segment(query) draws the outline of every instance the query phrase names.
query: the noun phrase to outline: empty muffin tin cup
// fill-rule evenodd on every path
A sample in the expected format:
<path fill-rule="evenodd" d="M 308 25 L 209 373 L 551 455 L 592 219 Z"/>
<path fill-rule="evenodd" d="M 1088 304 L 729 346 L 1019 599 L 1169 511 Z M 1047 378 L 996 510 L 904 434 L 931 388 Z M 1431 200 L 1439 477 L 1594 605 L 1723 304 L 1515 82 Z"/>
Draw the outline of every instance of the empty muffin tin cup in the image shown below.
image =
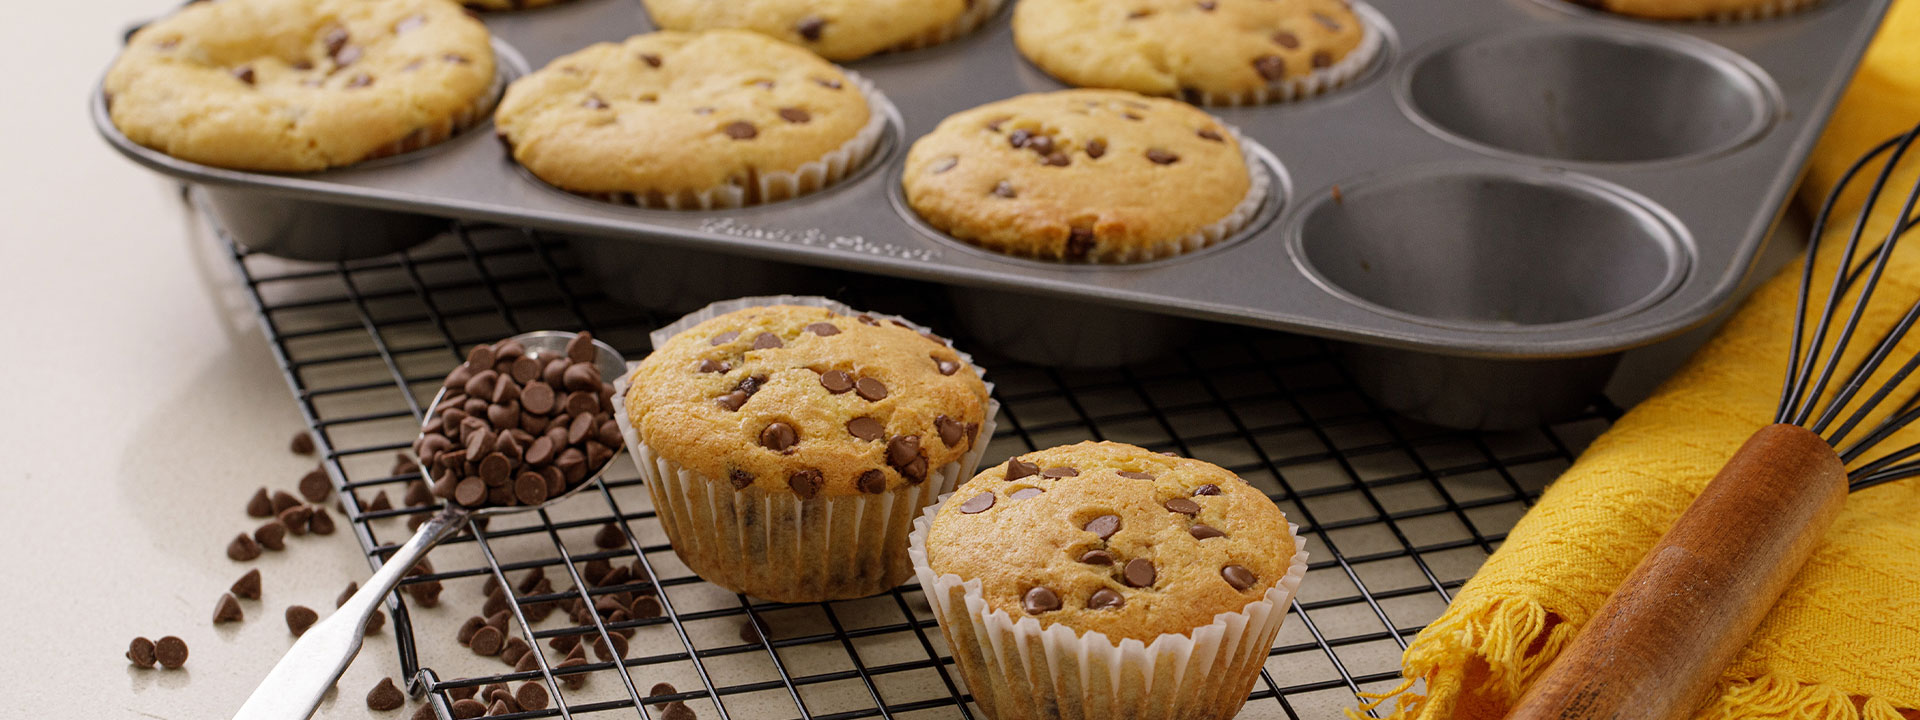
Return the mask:
<path fill-rule="evenodd" d="M 1480 149 L 1532 157 L 1585 162 L 1651 162 L 1710 156 L 1742 145 L 1763 133 L 1778 116 L 1778 91 L 1760 70 L 1741 57 L 1705 42 L 1655 28 L 1560 25 L 1457 38 L 1411 60 L 1397 89 L 1404 107 L 1432 131 Z"/>
<path fill-rule="evenodd" d="M 841 276 L 833 271 L 747 257 L 635 241 L 631 239 L 570 235 L 565 238 L 595 278 L 598 287 L 615 301 L 664 314 L 685 314 L 718 301 L 738 297 L 785 294 L 831 295 Z"/>
<path fill-rule="evenodd" d="M 331 262 L 382 256 L 424 243 L 449 227 L 449 220 L 433 216 L 303 200 L 251 190 L 202 185 L 201 192 L 205 207 L 231 235 L 251 252 L 304 261 Z"/>
<path fill-rule="evenodd" d="M 1683 225 L 1657 206 L 1615 185 L 1564 171 L 1470 164 L 1425 167 L 1366 179 L 1309 201 L 1290 230 L 1294 259 L 1323 289 L 1352 303 L 1405 321 L 1475 333 L 1524 333 L 1572 325 L 1596 325 L 1641 311 L 1668 296 L 1685 279 L 1691 264 L 1691 245 Z M 1357 382 L 1378 400 L 1404 415 L 1454 427 L 1495 428 L 1524 426 L 1576 414 L 1604 385 L 1615 360 L 1588 358 L 1519 360 L 1465 356 L 1438 356 L 1380 348 L 1355 348 Z"/>

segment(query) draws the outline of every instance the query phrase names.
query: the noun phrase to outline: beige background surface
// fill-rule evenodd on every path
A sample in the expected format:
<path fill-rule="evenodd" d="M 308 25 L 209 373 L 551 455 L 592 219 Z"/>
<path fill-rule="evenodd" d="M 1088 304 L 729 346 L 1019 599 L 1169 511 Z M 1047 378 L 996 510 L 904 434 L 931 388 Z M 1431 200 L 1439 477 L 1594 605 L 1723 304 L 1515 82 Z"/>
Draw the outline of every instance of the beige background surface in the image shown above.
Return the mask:
<path fill-rule="evenodd" d="M 0 565 L 7 580 L 0 595 L 8 632 L 0 638 L 0 676 L 12 681 L 0 716 L 32 718 L 225 718 L 291 642 L 279 615 L 290 602 L 325 609 L 344 583 L 369 573 L 350 535 L 294 539 L 291 550 L 257 561 L 266 578 L 266 600 L 243 603 L 249 621 L 217 630 L 208 623 L 216 597 L 246 568 L 223 557 L 226 540 L 252 523 L 239 512 L 250 490 L 261 485 L 288 487 L 311 463 L 284 450 L 301 421 L 225 260 L 191 222 L 173 185 L 116 156 L 95 136 L 85 116 L 88 96 L 130 20 L 170 9 L 174 0 L 86 0 L 10 4 L 0 30 L 0 67 L 7 68 L 11 101 L 0 117 L 1 195 L 0 308 L 20 350 L 3 360 L 5 412 L 0 412 L 0 508 Z M 373 637 L 320 717 L 366 717 L 362 696 L 382 674 L 398 672 L 390 634 Z M 120 656 L 131 636 L 180 634 L 193 648 L 188 671 L 133 670 Z M 1671 347 L 1630 358 L 1631 374 L 1615 397 L 1636 396 L 1683 352 Z M 1330 697 L 1302 714 L 1329 718 L 1342 700 Z"/>

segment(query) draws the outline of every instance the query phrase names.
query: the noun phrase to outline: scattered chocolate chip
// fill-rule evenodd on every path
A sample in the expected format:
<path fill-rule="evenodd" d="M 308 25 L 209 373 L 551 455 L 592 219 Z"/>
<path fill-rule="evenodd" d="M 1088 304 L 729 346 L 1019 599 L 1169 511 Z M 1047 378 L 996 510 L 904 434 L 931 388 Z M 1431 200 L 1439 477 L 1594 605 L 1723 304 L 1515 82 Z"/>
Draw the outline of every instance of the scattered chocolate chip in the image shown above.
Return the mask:
<path fill-rule="evenodd" d="M 1041 488 L 1028 487 L 1016 490 L 1009 494 L 1009 498 L 1013 500 L 1022 500 L 1038 496 L 1044 492 Z"/>
<path fill-rule="evenodd" d="M 1218 537 L 1223 537 L 1225 533 L 1217 529 L 1207 525 L 1201 524 L 1196 524 L 1189 529 L 1189 533 L 1195 540 L 1203 540 Z"/>
<path fill-rule="evenodd" d="M 1037 586 L 1027 591 L 1023 596 L 1022 601 L 1025 611 L 1032 616 L 1059 609 L 1061 605 L 1058 595 L 1046 587 Z"/>
<path fill-rule="evenodd" d="M 751 123 L 744 121 L 735 121 L 726 125 L 723 129 L 726 135 L 735 140 L 745 140 L 757 137 L 757 128 Z"/>
<path fill-rule="evenodd" d="M 1004 479 L 1008 481 L 1016 480 L 1038 474 L 1040 469 L 1034 464 L 1015 457 L 1009 459 L 1006 465 L 1006 473 Z"/>
<path fill-rule="evenodd" d="M 845 425 L 848 432 L 855 437 L 865 441 L 873 441 L 881 439 L 885 433 L 885 426 L 873 417 L 861 416 L 849 420 Z"/>
<path fill-rule="evenodd" d="M 874 494 L 882 493 L 886 488 L 886 477 L 883 471 L 876 469 L 869 469 L 859 476 L 856 483 L 858 488 L 863 492 Z"/>
<path fill-rule="evenodd" d="M 958 162 L 958 158 L 954 156 L 947 156 L 935 161 L 930 168 L 930 174 L 941 174 L 949 171 L 956 167 Z"/>
<path fill-rule="evenodd" d="M 1106 150 L 1106 144 L 1101 140 L 1096 140 L 1087 141 L 1084 147 L 1086 154 L 1093 159 L 1097 159 L 1103 156 Z"/>
<path fill-rule="evenodd" d="M 259 518 L 272 517 L 274 513 L 272 503 L 265 488 L 261 486 L 250 499 L 246 507 L 247 514 L 251 517 Z"/>
<path fill-rule="evenodd" d="M 930 356 L 936 364 L 936 368 L 940 374 L 950 376 L 957 372 L 960 367 L 958 362 L 953 361 Z"/>
<path fill-rule="evenodd" d="M 301 605 L 292 605 L 285 612 L 285 621 L 291 633 L 296 636 L 302 635 L 319 619 L 316 611 Z"/>
<path fill-rule="evenodd" d="M 607 522 L 600 527 L 596 533 L 593 540 L 596 547 L 602 549 L 615 549 L 625 545 L 625 534 L 616 522 Z"/>
<path fill-rule="evenodd" d="M 549 705 L 550 697 L 548 692 L 538 681 L 529 681 L 521 684 L 513 694 L 522 712 L 536 711 L 545 709 Z"/>
<path fill-rule="evenodd" d="M 959 508 L 963 514 L 977 514 L 991 508 L 995 504 L 996 496 L 990 491 L 981 493 L 964 502 Z"/>
<path fill-rule="evenodd" d="M 290 451 L 296 455 L 307 456 L 313 455 L 316 450 L 316 445 L 310 433 L 304 430 L 295 434 L 290 441 Z M 253 70 L 249 67 L 244 67 L 245 76 L 241 79 L 249 84 L 253 83 Z M 236 76 L 240 75 L 240 71 L 236 71 Z"/>
<path fill-rule="evenodd" d="M 697 714 L 682 702 L 674 701 L 666 705 L 662 710 L 661 720 L 697 720 Z"/>
<path fill-rule="evenodd" d="M 1220 488 L 1214 484 L 1208 483 L 1195 488 L 1192 492 L 1192 496 L 1214 496 L 1220 494 Z"/>
<path fill-rule="evenodd" d="M 1239 565 L 1227 565 L 1222 568 L 1221 575 L 1230 586 L 1237 590 L 1246 590 L 1255 583 L 1256 577 L 1249 569 Z"/>
<path fill-rule="evenodd" d="M 1276 81 L 1284 78 L 1286 73 L 1284 60 L 1276 55 L 1263 55 L 1256 58 L 1252 61 L 1253 67 L 1262 78 L 1269 81 Z"/>
<path fill-rule="evenodd" d="M 283 490 L 276 490 L 272 496 L 272 512 L 276 516 L 288 509 L 300 505 L 300 500 L 293 495 Z"/>
<path fill-rule="evenodd" d="M 260 545 L 251 537 L 245 533 L 240 533 L 227 546 L 226 553 L 229 558 L 236 561 L 250 561 L 258 558 L 261 554 Z"/>
<path fill-rule="evenodd" d="M 366 507 L 367 512 L 375 512 L 391 510 L 393 506 L 389 498 L 384 490 L 379 490 L 371 501 Z"/>
<path fill-rule="evenodd" d="M 470 647 L 475 654 L 488 657 L 496 656 L 502 650 L 504 641 L 502 631 L 490 625 L 485 625 L 475 631 L 469 642 Z"/>
<path fill-rule="evenodd" d="M 262 593 L 261 576 L 258 569 L 252 569 L 234 582 L 230 588 L 230 593 L 238 597 L 253 600 L 259 600 Z"/>
<path fill-rule="evenodd" d="M 802 124 L 810 122 L 811 116 L 809 112 L 801 108 L 789 107 L 779 109 L 778 113 L 781 118 L 795 124 Z"/>
<path fill-rule="evenodd" d="M 1180 159 L 1178 155 L 1167 151 L 1156 149 L 1150 149 L 1145 152 L 1145 157 L 1155 164 L 1164 165 L 1172 164 L 1176 162 Z"/>
<path fill-rule="evenodd" d="M 1082 529 L 1092 533 L 1103 540 L 1109 538 L 1120 529 L 1122 525 L 1121 518 L 1116 515 L 1109 514 L 1096 517 L 1084 524 Z"/>
<path fill-rule="evenodd" d="M 775 349 L 785 346 L 780 338 L 772 333 L 763 332 L 756 336 L 752 343 L 752 349 L 756 350 Z"/>
<path fill-rule="evenodd" d="M 812 499 L 824 483 L 823 473 L 816 469 L 804 469 L 790 475 L 788 482 L 790 489 L 803 500 Z"/>
<path fill-rule="evenodd" d="M 213 617 L 213 623 L 217 625 L 233 622 L 238 622 L 244 620 L 244 614 L 234 594 L 230 592 L 222 594 L 217 602 Z"/>
<path fill-rule="evenodd" d="M 1149 587 L 1156 581 L 1157 574 L 1153 565 L 1149 560 L 1142 558 L 1134 558 L 1126 563 L 1123 570 L 1123 582 L 1132 587 Z"/>
<path fill-rule="evenodd" d="M 495 698 L 485 713 L 489 716 L 495 716 L 511 714 L 515 711 L 508 706 L 504 699 Z"/>
<path fill-rule="evenodd" d="M 311 510 L 311 514 L 308 522 L 309 530 L 313 535 L 328 536 L 335 532 L 336 526 L 331 516 L 324 507 L 314 506 Z"/>
<path fill-rule="evenodd" d="M 1016 197 L 1017 193 L 1013 187 L 1006 181 L 1001 181 L 992 189 L 992 194 L 999 197 L 1011 199 Z"/>
<path fill-rule="evenodd" d="M 1124 599 L 1119 593 L 1107 588 L 1102 588 L 1093 592 L 1088 598 L 1087 605 L 1089 609 L 1119 608 L 1124 604 Z"/>
<path fill-rule="evenodd" d="M 1154 475 L 1146 472 L 1130 471 L 1120 471 L 1116 474 L 1125 478 L 1150 481 L 1155 479 Z"/>
<path fill-rule="evenodd" d="M 485 704 L 470 698 L 455 700 L 450 708 L 456 720 L 468 720 L 485 716 L 489 709 Z"/>
<path fill-rule="evenodd" d="M 301 494 L 309 503 L 322 503 L 331 495 L 332 486 L 324 469 L 315 469 L 303 476 L 297 485 Z"/>
<path fill-rule="evenodd" d="M 272 519 L 255 530 L 253 534 L 253 540 L 266 550 L 280 551 L 285 549 L 285 538 L 287 534 L 287 528 L 282 522 Z"/>
<path fill-rule="evenodd" d="M 1199 504 L 1189 499 L 1180 497 L 1176 497 L 1168 500 L 1163 503 L 1163 507 L 1172 512 L 1179 513 L 1191 516 L 1197 515 L 1201 510 Z"/>
<path fill-rule="evenodd" d="M 789 424 L 776 421 L 765 427 L 759 435 L 759 441 L 762 446 L 777 452 L 784 452 L 792 448 L 798 441 L 797 431 Z"/>
<path fill-rule="evenodd" d="M 1105 550 L 1095 549 L 1091 549 L 1081 554 L 1076 560 L 1081 563 L 1100 565 L 1110 565 L 1114 562 L 1114 558 L 1111 553 Z"/>
<path fill-rule="evenodd" d="M 156 662 L 156 647 L 154 642 L 144 637 L 136 637 L 130 643 L 126 656 L 134 665 L 145 668 L 152 668 Z"/>
<path fill-rule="evenodd" d="M 1051 478 L 1075 477 L 1079 474 L 1076 468 L 1064 466 L 1057 466 L 1044 469 L 1040 473 L 1042 477 Z"/>
<path fill-rule="evenodd" d="M 677 689 L 672 684 L 665 682 L 659 682 L 652 686 L 648 693 L 648 699 L 663 697 L 662 696 L 677 694 Z"/>
<path fill-rule="evenodd" d="M 394 684 L 391 678 L 383 677 L 380 681 L 366 696 L 366 702 L 369 708 L 376 711 L 390 711 L 402 707 L 405 703 L 405 696 Z"/>
<path fill-rule="evenodd" d="M 164 636 L 154 643 L 153 654 L 156 661 L 163 667 L 167 669 L 178 669 L 186 664 L 189 654 L 188 646 L 183 640 L 175 636 Z"/>
<path fill-rule="evenodd" d="M 878 401 L 888 397 L 888 390 L 884 383 L 872 377 L 861 377 L 855 383 L 854 388 L 857 395 L 868 401 Z"/>

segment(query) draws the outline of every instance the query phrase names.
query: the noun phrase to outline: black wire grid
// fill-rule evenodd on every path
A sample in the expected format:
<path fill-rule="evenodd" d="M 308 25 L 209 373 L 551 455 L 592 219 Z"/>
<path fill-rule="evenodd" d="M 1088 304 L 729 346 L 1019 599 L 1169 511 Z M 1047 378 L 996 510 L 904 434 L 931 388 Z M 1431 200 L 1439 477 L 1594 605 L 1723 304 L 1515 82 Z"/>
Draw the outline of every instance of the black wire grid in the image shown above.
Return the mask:
<path fill-rule="evenodd" d="M 1314 561 L 1242 718 L 1330 718 L 1355 704 L 1355 693 L 1398 685 L 1398 658 L 1407 641 L 1438 614 L 1550 480 L 1619 413 L 1602 398 L 1583 418 L 1527 432 L 1482 434 L 1436 429 L 1394 417 L 1358 394 L 1328 344 L 1308 338 L 1209 325 L 1199 340 L 1166 362 L 1111 371 L 1064 371 L 998 361 L 960 334 L 957 344 L 979 356 L 1004 406 L 985 464 L 1028 450 L 1092 438 L 1120 440 L 1220 463 L 1268 492 L 1306 537 Z M 619 459 L 601 485 L 551 509 L 500 518 L 453 539 L 430 555 L 434 571 L 406 582 L 442 581 L 447 589 L 434 609 L 400 593 L 388 599 L 404 677 L 450 719 L 450 690 L 500 683 L 540 682 L 556 702 L 508 717 L 662 717 L 664 701 L 681 700 L 701 718 L 979 718 L 921 593 L 913 583 L 863 600 L 797 605 L 756 602 L 699 580 L 673 557 L 635 472 Z M 332 264 L 298 263 L 249 253 L 221 232 L 272 350 L 316 438 L 360 544 L 374 568 L 410 535 L 404 518 L 430 508 L 366 509 L 373 494 L 384 491 L 398 507 L 411 474 L 393 475 L 394 453 L 410 446 L 425 404 L 472 344 L 534 329 L 589 329 L 634 360 L 646 354 L 646 332 L 672 319 L 623 306 L 598 289 L 567 240 L 537 231 L 457 223 L 433 242 L 391 256 Z M 538 670 L 517 673 L 498 659 L 478 657 L 454 641 L 457 624 L 479 611 L 487 577 L 515 595 L 510 630 L 540 653 Z M 563 611 L 529 627 L 521 605 L 639 590 L 657 585 L 664 617 L 574 626 Z M 846 275 L 838 298 L 855 306 L 907 315 L 951 336 L 953 329 L 926 285 Z M 621 629 L 634 631 L 627 659 L 558 670 L 550 638 L 577 634 L 589 642 Z M 635 566 L 633 585 L 583 590 L 579 565 L 597 559 Z M 523 596 L 513 588 L 532 568 L 542 568 L 558 592 Z M 608 521 L 620 528 L 620 547 L 599 549 L 591 538 Z M 670 695 L 648 696 L 662 680 L 676 686 Z M 576 691 L 563 680 L 581 674 L 589 680 Z M 765 626 L 765 633 L 741 632 L 749 621 Z"/>

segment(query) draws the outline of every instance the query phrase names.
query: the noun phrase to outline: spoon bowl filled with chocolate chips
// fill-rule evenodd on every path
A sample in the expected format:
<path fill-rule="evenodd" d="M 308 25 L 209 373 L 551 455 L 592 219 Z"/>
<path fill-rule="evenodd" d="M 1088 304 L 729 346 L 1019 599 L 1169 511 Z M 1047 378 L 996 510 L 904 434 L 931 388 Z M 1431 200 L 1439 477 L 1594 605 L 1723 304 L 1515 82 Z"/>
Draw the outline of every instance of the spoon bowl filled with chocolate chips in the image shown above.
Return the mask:
<path fill-rule="evenodd" d="M 518 335 L 489 345 L 477 345 L 448 376 L 430 406 L 413 449 L 422 473 L 444 505 L 332 615 L 307 630 L 237 712 L 235 720 L 295 720 L 308 718 L 359 651 L 368 619 L 381 601 L 434 546 L 479 519 L 547 507 L 591 486 L 625 446 L 612 415 L 616 408 L 610 380 L 626 372 L 626 362 L 618 352 L 584 332 L 541 331 Z"/>

